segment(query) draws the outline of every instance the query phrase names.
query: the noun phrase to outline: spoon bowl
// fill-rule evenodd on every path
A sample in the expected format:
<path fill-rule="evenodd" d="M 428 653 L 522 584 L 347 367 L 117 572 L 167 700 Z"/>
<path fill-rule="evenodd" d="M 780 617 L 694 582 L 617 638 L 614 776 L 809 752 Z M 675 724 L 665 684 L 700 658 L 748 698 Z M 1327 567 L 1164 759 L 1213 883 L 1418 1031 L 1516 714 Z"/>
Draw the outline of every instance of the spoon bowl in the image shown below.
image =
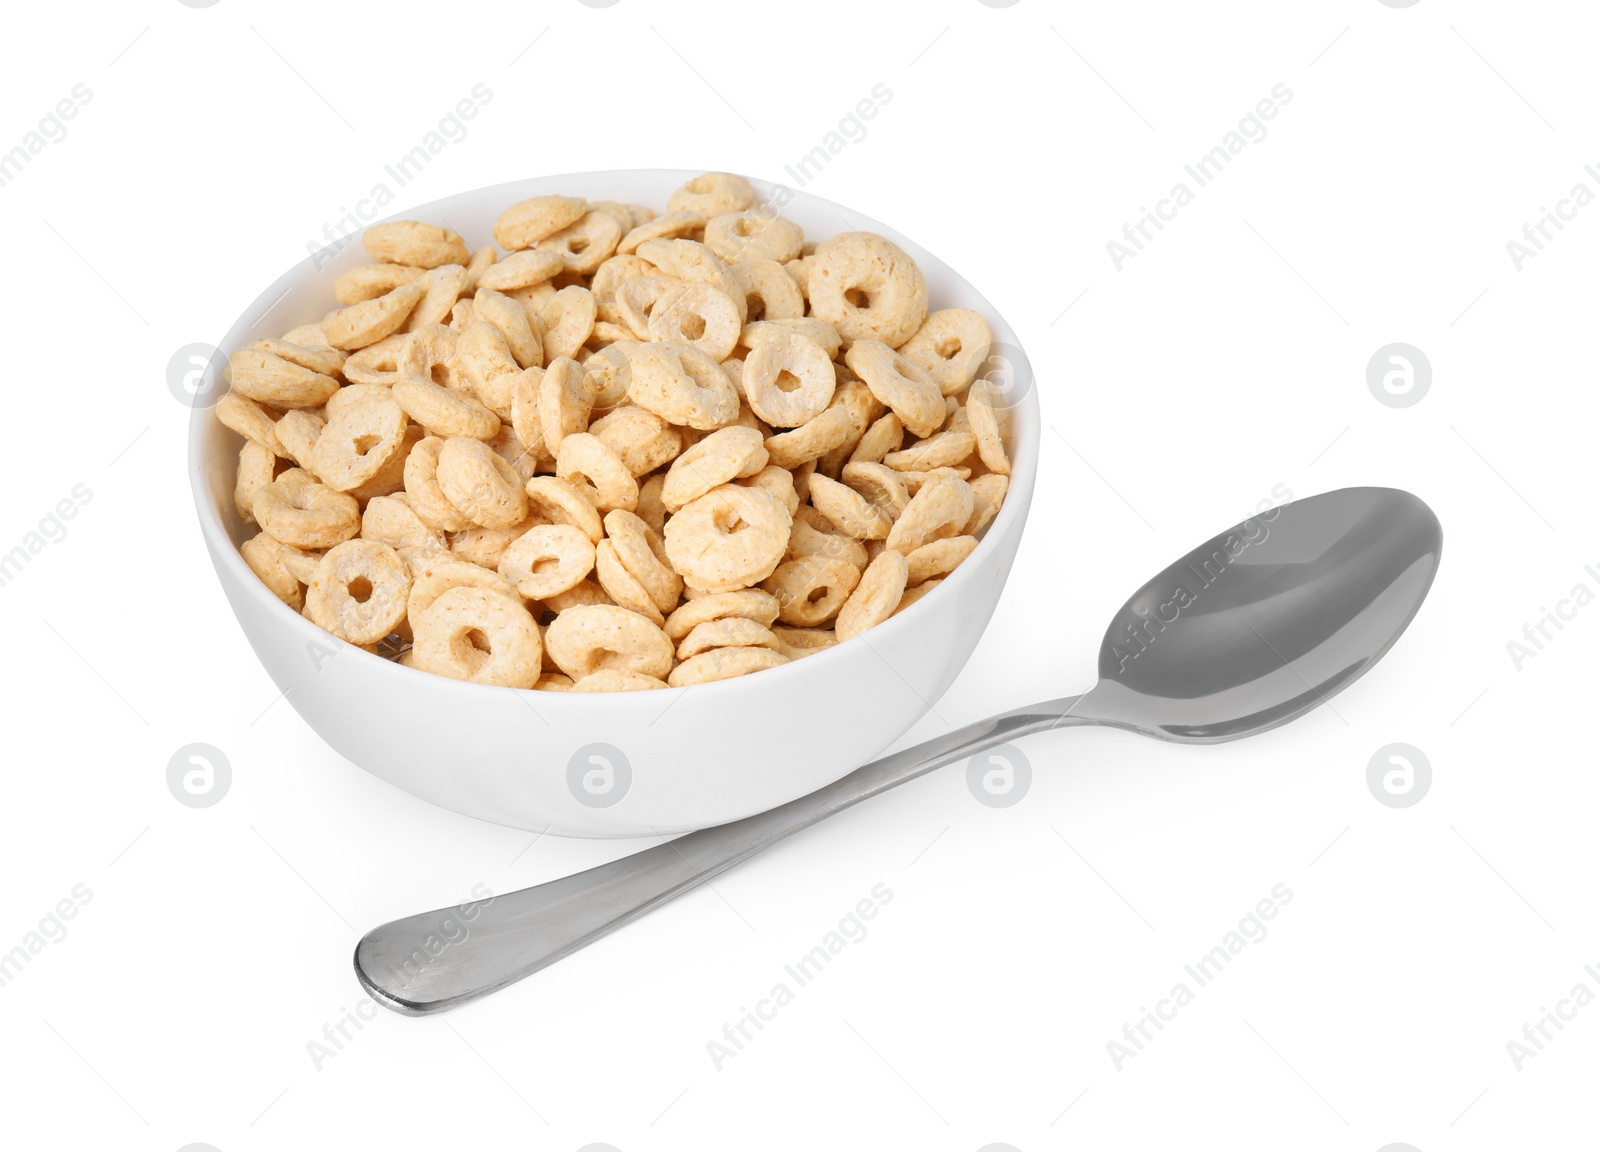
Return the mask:
<path fill-rule="evenodd" d="M 1147 582 L 1114 617 L 1101 646 L 1098 682 L 1090 692 L 1005 712 L 881 758 L 809 794 L 754 816 L 696 832 L 574 875 L 470 905 L 424 913 L 382 925 L 360 940 L 354 957 L 358 980 L 378 1002 L 402 1014 L 419 1015 L 445 1010 L 524 978 L 811 824 L 949 762 L 1030 733 L 1061 727 L 1103 725 L 1180 743 L 1218 743 L 1278 727 L 1322 705 L 1372 667 L 1395 642 L 1419 609 L 1438 568 L 1443 538 L 1439 522 L 1426 504 L 1408 493 L 1384 488 L 1351 488 L 1305 498 L 1244 521 L 1199 546 Z"/>
<path fill-rule="evenodd" d="M 1408 492 L 1382 488 L 1350 488 L 1317 495 L 1263 512 L 1210 539 L 1153 577 L 1114 616 L 1100 647 L 1098 684 L 1076 704 L 1073 714 L 1156 738 L 1183 743 L 1213 743 L 1236 739 L 1282 725 L 1318 707 L 1370 669 L 1404 631 L 1430 587 L 1440 559 L 1442 528 L 1429 506 Z"/>

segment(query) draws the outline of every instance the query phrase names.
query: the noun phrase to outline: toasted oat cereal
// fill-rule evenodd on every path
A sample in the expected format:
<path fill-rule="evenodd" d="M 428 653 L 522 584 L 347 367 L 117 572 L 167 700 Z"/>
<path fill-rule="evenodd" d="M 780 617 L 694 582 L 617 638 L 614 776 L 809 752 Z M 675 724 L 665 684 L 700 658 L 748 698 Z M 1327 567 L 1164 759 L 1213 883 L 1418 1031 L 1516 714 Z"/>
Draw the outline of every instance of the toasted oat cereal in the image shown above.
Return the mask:
<path fill-rule="evenodd" d="M 672 192 L 663 211 L 613 200 L 544 195 L 507 206 L 475 247 L 447 225 L 412 220 L 373 225 L 361 237 L 369 260 L 337 275 L 324 317 L 233 350 L 217 420 L 242 437 L 233 500 L 241 521 L 257 529 L 240 547 L 245 562 L 278 600 L 333 634 L 368 649 L 398 630 L 405 667 L 472 682 L 551 692 L 645 691 L 740 677 L 824 651 L 915 605 L 970 557 L 1005 499 L 1011 468 L 1009 413 L 980 369 L 995 337 L 986 318 L 966 308 L 929 309 L 927 284 L 911 256 L 887 238 L 854 230 L 814 243 L 739 176 L 707 172 Z"/>

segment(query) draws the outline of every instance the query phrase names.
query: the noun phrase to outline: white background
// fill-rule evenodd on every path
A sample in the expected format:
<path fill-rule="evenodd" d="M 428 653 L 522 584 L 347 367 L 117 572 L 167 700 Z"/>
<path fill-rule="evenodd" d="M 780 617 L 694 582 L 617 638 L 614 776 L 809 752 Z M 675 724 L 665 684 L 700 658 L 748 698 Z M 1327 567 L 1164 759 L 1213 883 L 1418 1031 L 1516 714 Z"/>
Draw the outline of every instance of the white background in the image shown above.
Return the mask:
<path fill-rule="evenodd" d="M 690 1149 L 1188 1147 L 1328 1149 L 1574 1147 L 1591 1124 L 1600 1007 L 1588 1006 L 1518 1071 L 1506 1046 L 1599 963 L 1590 719 L 1600 608 L 1587 607 L 1519 671 L 1506 645 L 1600 565 L 1592 508 L 1599 207 L 1589 207 L 1518 271 L 1505 246 L 1600 162 L 1593 22 L 1584 5 L 1348 2 L 1110 5 L 816 2 L 778 9 L 728 2 L 353 4 L 144 1 L 19 7 L 8 14 L 1 151 L 81 82 L 93 98 L 0 194 L 7 227 L 3 552 L 79 483 L 94 497 L 0 595 L 6 650 L 7 797 L 0 823 L 0 952 L 18 944 L 79 883 L 94 895 L 0 993 L 0 1082 L 13 1146 L 140 1149 L 397 1147 Z M 307 1045 L 361 1000 L 348 961 L 356 936 L 380 921 L 465 898 L 476 883 L 509 892 L 644 846 L 542 839 L 434 810 L 341 761 L 281 702 L 233 623 L 201 548 L 183 469 L 185 410 L 166 390 L 167 360 L 185 343 L 217 340 L 240 311 L 479 82 L 494 98 L 389 210 L 529 174 L 621 167 L 717 167 L 777 180 L 879 82 L 894 98 L 807 189 L 891 223 L 945 257 L 1010 317 L 1038 369 L 1048 432 L 1029 531 L 991 630 L 956 685 L 907 740 L 1090 682 L 1104 621 L 1147 575 L 1284 487 L 1299 496 L 1354 483 L 1411 488 L 1445 524 L 1445 565 L 1424 610 L 1379 669 L 1297 724 L 1240 744 L 1190 749 L 1085 729 L 1031 738 L 1032 790 L 1007 810 L 977 804 L 956 765 L 834 819 L 527 982 L 440 1019 L 378 1015 L 319 1067 Z M 1294 94 L 1260 138 L 1119 272 L 1105 247 L 1280 82 Z M 1294 898 L 1213 984 L 1119 1071 L 1106 1047 L 1278 883 Z M 813 984 L 719 1071 L 705 1048 L 880 882 L 894 898 Z M 183 808 L 164 784 L 169 756 L 196 740 L 226 752 L 234 784 L 214 808 Z M 1367 791 L 1368 758 L 1395 740 L 1424 750 L 1434 781 L 1420 804 L 1393 810 Z M 1367 391 L 1367 360 L 1393 340 L 1424 350 L 1433 388 L 1415 407 L 1388 408 Z"/>

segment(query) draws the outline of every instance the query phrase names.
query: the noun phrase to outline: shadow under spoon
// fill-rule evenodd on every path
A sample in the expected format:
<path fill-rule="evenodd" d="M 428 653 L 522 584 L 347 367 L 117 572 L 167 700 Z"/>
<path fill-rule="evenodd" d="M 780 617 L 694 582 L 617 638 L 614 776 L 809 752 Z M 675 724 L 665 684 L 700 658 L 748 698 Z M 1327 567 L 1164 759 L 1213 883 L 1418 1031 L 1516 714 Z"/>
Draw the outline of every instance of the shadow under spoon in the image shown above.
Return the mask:
<path fill-rule="evenodd" d="M 462 939 L 464 912 L 453 907 L 399 919 L 371 930 L 357 945 L 354 960 L 359 981 L 378 1003 L 403 1014 L 422 1015 L 446 1010 L 525 978 L 821 819 L 954 760 L 1041 730 L 1099 724 L 1179 743 L 1218 743 L 1266 731 L 1314 710 L 1370 669 L 1408 626 L 1432 583 L 1440 558 L 1443 531 L 1428 505 L 1406 491 L 1379 488 L 1348 488 L 1298 500 L 1244 521 L 1202 544 L 1148 581 L 1115 615 L 1101 643 L 1097 684 L 1089 691 L 1005 712 L 879 759 L 827 786 L 769 811 L 692 833 L 585 871 L 499 897 L 478 907 Z"/>

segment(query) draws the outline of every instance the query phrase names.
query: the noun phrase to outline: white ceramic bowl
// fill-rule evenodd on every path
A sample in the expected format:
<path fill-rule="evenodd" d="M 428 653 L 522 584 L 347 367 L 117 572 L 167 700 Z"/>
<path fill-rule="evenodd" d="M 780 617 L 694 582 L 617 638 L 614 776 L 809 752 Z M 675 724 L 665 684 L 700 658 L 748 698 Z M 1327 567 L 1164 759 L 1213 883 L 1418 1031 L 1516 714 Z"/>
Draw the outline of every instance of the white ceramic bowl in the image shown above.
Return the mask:
<path fill-rule="evenodd" d="M 790 664 L 724 682 L 651 692 L 578 694 L 484 687 L 408 669 L 335 639 L 280 602 L 246 567 L 237 546 L 255 531 L 241 524 L 231 498 L 240 437 L 218 424 L 210 408 L 194 408 L 189 438 L 191 480 L 204 539 L 228 600 L 258 657 L 287 700 L 331 747 L 376 776 L 439 806 L 500 824 L 570 836 L 607 837 L 675 832 L 722 823 L 779 805 L 842 777 L 892 744 L 945 692 L 969 657 L 990 618 L 1014 558 L 1033 491 L 1041 428 L 1036 388 L 1025 387 L 1013 407 L 1013 472 L 1008 497 L 977 549 L 936 591 L 867 634 Z M 504 206 L 536 194 L 565 193 L 662 206 L 693 171 L 629 170 L 542 177 L 466 192 L 408 210 L 402 217 L 449 224 L 473 246 L 489 242 L 493 223 Z M 803 192 L 757 183 L 757 192 L 818 241 L 850 228 L 880 232 L 913 256 L 927 279 L 931 308 L 967 306 L 987 317 L 998 343 L 1019 349 L 1017 337 L 983 296 L 935 256 L 891 228 Z M 359 242 L 299 262 L 251 304 L 219 344 L 224 352 L 323 317 L 334 305 L 333 280 L 368 259 Z"/>

